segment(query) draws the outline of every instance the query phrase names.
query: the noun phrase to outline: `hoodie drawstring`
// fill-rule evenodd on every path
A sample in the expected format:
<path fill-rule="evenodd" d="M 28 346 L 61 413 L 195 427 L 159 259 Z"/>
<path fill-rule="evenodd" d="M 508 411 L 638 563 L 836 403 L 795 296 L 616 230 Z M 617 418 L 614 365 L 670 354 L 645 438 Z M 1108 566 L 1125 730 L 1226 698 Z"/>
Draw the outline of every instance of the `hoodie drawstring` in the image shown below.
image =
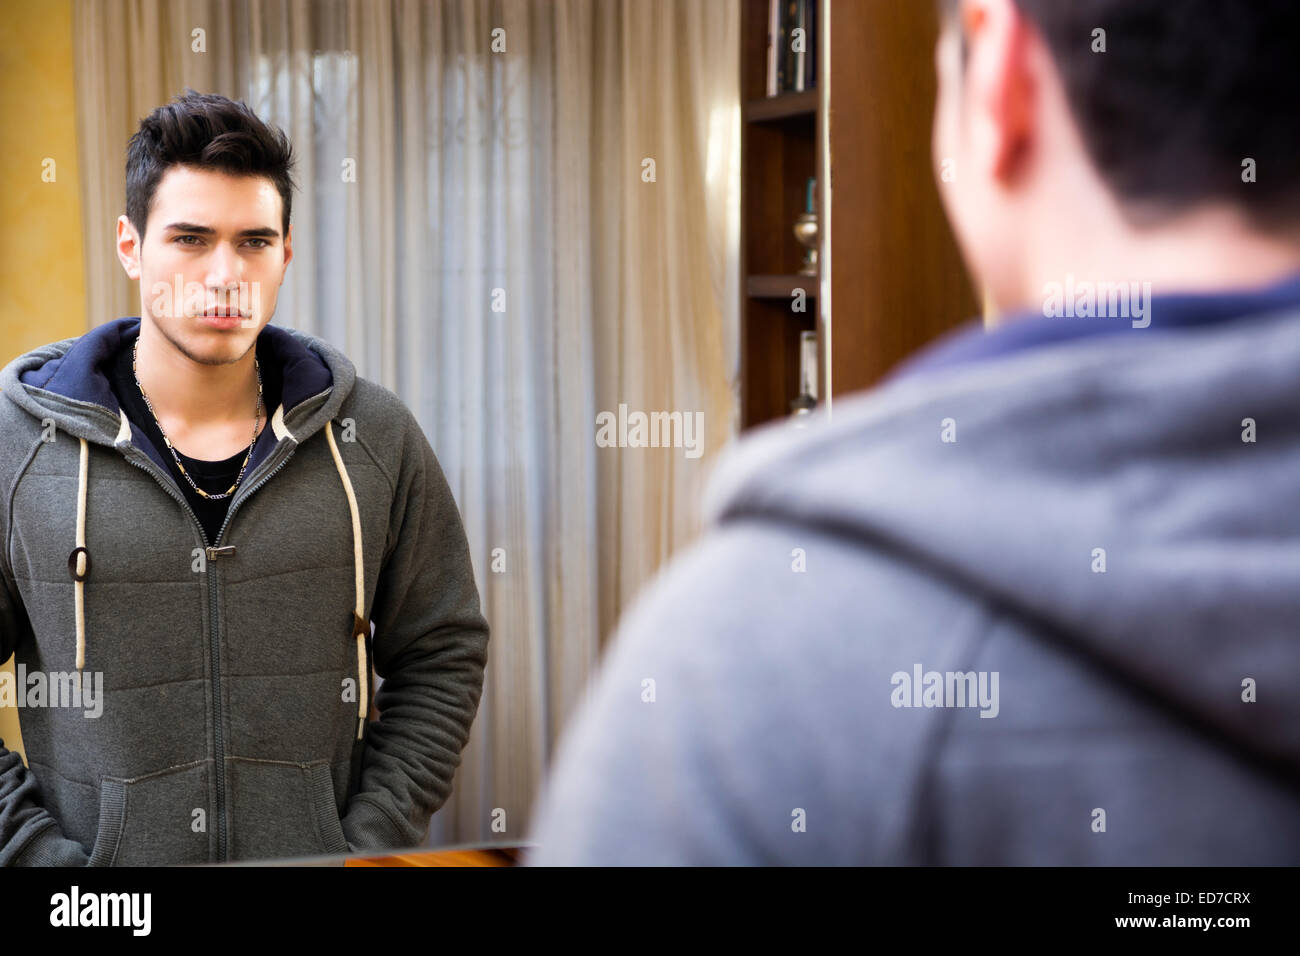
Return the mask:
<path fill-rule="evenodd" d="M 79 469 L 75 547 L 69 557 L 69 570 L 74 582 L 74 596 L 76 627 L 76 668 L 79 673 L 84 667 L 85 649 L 84 582 L 89 573 L 90 561 L 85 539 L 85 523 L 89 451 L 87 440 L 81 437 Z"/>
<path fill-rule="evenodd" d="M 347 497 L 351 517 L 354 551 L 355 604 L 352 636 L 356 641 L 357 671 L 359 683 L 357 740 L 362 740 L 368 713 L 369 696 L 366 640 L 370 633 L 370 624 L 364 617 L 364 567 L 361 523 L 355 493 L 345 465 L 336 445 L 331 422 L 326 422 L 326 437 Z M 87 440 L 81 437 L 78 476 L 77 510 L 75 547 L 68 559 L 69 572 L 74 582 L 74 596 L 76 631 L 76 667 L 79 673 L 84 667 L 85 644 L 84 583 L 90 572 L 91 562 L 85 539 L 89 452 Z M 129 437 L 129 427 L 123 414 L 123 429 Z M 285 435 L 292 437 L 285 429 Z"/>
<path fill-rule="evenodd" d="M 364 569 L 361 522 L 354 490 L 333 435 L 332 420 L 326 423 L 326 435 L 329 446 L 345 490 L 351 515 L 354 549 L 355 598 L 353 635 L 356 641 L 358 679 L 359 677 L 357 740 L 361 740 L 368 715 L 368 669 L 366 661 L 366 640 L 370 632 L 369 624 L 363 616 L 364 604 Z"/>

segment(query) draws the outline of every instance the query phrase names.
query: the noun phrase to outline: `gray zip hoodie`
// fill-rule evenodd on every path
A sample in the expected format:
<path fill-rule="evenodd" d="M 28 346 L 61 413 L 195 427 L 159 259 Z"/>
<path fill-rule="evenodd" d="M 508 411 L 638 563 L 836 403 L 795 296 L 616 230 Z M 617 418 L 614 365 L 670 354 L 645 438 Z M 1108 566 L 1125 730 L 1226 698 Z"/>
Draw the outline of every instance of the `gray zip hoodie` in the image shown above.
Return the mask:
<path fill-rule="evenodd" d="M 210 542 L 154 446 L 120 409 L 103 369 L 121 343 L 138 332 L 139 319 L 129 317 L 21 355 L 0 372 L 0 660 L 14 654 L 20 680 L 1 691 L 17 702 L 28 766 L 0 743 L 0 864 L 133 865 L 275 858 L 409 847 L 422 842 L 432 813 L 446 801 L 480 699 L 488 639 L 461 519 L 436 457 L 415 418 L 392 392 L 357 375 L 348 358 L 317 337 L 269 325 L 262 331 L 283 372 L 283 400 L 257 444 L 217 540 Z M 373 697 L 381 718 L 368 722 L 372 668 L 383 680 Z"/>
<path fill-rule="evenodd" d="M 1252 297 L 1253 314 L 1235 319 L 1233 297 L 1200 301 L 1181 329 L 1171 326 L 1180 304 L 1161 301 L 1147 330 L 1116 319 L 1032 320 L 955 344 L 982 359 L 903 378 L 835 405 L 833 421 L 800 431 L 772 428 L 741 442 L 715 474 L 707 507 L 712 528 L 649 587 L 623 621 L 594 687 L 562 739 L 532 827 L 533 864 L 1010 864 L 1207 865 L 1300 863 L 1300 307 L 1300 283 L 1291 282 L 1286 309 L 1271 309 L 1281 292 Z M 1005 342 L 1032 335 L 1044 341 L 1008 352 Z"/>

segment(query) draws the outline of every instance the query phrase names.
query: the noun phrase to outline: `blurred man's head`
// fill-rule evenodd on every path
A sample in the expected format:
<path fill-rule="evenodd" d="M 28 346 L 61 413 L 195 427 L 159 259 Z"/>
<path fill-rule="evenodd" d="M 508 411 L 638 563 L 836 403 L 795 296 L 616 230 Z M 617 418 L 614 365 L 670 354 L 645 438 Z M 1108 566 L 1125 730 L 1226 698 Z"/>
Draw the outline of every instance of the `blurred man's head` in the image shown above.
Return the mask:
<path fill-rule="evenodd" d="M 292 255 L 290 218 L 294 156 L 283 131 L 264 123 L 243 102 L 189 91 L 146 117 L 129 143 L 126 170 L 126 214 L 118 219 L 117 250 L 127 275 L 140 281 L 142 322 L 151 322 L 171 346 L 193 361 L 207 366 L 238 362 L 254 347 L 259 333 L 273 315 L 279 288 Z"/>
<path fill-rule="evenodd" d="M 1294 65 L 1300 38 L 1300 1 L 1284 0 L 940 0 L 944 25 L 935 55 L 940 87 L 934 122 L 934 157 L 943 201 L 969 268 L 1000 311 L 1041 308 L 1044 286 L 1072 276 L 1091 281 L 1150 281 L 1155 292 L 1251 286 L 1300 270 L 1300 72 Z"/>

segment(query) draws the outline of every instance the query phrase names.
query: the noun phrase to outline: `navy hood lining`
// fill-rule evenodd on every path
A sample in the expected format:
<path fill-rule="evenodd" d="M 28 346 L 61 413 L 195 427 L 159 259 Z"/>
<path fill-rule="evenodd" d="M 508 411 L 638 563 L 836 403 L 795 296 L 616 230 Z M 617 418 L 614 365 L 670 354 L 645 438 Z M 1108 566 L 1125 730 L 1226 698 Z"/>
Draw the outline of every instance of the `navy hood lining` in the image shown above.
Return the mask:
<path fill-rule="evenodd" d="M 890 383 L 913 376 L 990 360 L 1030 348 L 1105 335 L 1148 335 L 1159 332 L 1208 326 L 1230 321 L 1246 321 L 1256 317 L 1265 317 L 1300 305 L 1300 274 L 1294 274 L 1260 287 L 1197 293 L 1171 293 L 1151 298 L 1148 328 L 1134 328 L 1128 319 L 1099 317 L 1045 316 L 1040 312 L 1024 311 L 1010 314 L 994 328 L 986 328 L 980 318 L 968 320 L 919 352 L 899 363 L 883 380 Z"/>
<path fill-rule="evenodd" d="M 125 342 L 139 333 L 141 317 L 117 318 L 101 325 L 75 340 L 67 352 L 19 375 L 20 382 L 79 401 L 100 405 L 118 417 L 121 413 L 120 405 L 111 387 L 105 367 Z M 286 415 L 303 401 L 331 387 L 334 377 L 325 361 L 287 330 L 269 324 L 260 332 L 258 342 L 281 368 L 282 388 L 282 403 Z"/>

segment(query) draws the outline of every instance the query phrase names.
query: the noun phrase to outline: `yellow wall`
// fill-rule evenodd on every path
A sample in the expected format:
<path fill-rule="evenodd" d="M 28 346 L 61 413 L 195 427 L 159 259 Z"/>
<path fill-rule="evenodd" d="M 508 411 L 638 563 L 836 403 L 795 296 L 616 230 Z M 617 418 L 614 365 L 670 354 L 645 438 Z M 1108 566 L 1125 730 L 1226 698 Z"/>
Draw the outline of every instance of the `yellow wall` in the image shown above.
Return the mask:
<path fill-rule="evenodd" d="M 71 0 L 0 0 L 0 22 L 5 23 L 0 47 L 0 366 L 36 346 L 81 334 L 86 330 L 83 266 L 83 245 L 76 133 Z M 0 737 L 9 749 L 21 752 L 15 709 L 0 707 Z M 43 161 L 54 159 L 54 182 L 43 181 Z M 5 665 L 12 674 L 12 660 Z"/>

